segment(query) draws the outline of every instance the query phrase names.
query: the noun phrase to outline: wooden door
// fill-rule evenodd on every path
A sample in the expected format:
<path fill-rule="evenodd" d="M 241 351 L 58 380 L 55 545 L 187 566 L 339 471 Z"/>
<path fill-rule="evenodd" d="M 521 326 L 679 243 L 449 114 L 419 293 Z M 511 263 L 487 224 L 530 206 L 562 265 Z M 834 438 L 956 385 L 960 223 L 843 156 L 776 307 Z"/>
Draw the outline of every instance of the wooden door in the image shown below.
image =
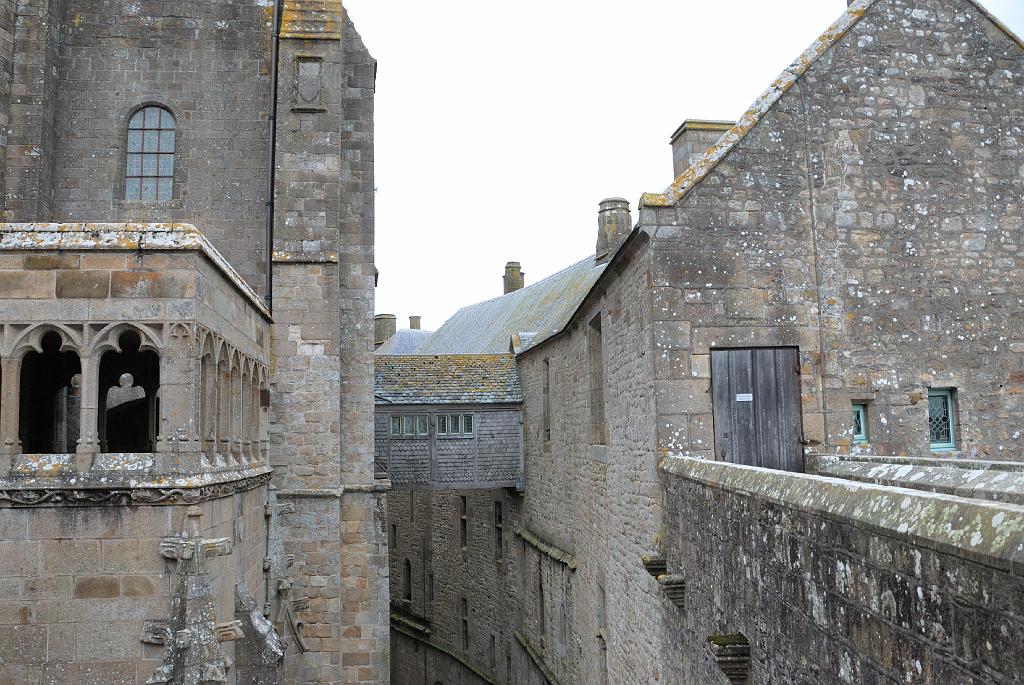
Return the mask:
<path fill-rule="evenodd" d="M 755 348 L 744 349 L 712 350 L 712 386 L 716 456 L 718 460 L 781 470 L 803 472 L 803 463 L 799 361 L 798 348 Z"/>

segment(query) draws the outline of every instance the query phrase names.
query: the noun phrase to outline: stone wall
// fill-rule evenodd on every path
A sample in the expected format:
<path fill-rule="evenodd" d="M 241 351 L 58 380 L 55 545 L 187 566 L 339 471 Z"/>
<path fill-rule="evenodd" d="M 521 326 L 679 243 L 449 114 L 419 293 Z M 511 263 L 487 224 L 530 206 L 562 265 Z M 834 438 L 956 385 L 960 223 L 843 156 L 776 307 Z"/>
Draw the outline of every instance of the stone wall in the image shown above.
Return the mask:
<path fill-rule="evenodd" d="M 41 506 L 0 510 L 0 682 L 81 685 L 135 685 L 146 681 L 162 663 L 164 646 L 141 641 L 145 623 L 168 619 L 175 577 L 175 562 L 161 557 L 161 542 L 182 532 L 187 506 Z M 242 582 L 262 603 L 265 592 L 263 562 L 267 546 L 267 523 L 263 513 L 268 489 L 264 486 L 202 503 L 201 531 L 206 538 L 228 538 L 234 546 L 230 555 L 209 558 L 210 580 L 219 602 L 215 605 L 217 623 L 235 620 L 235 583 Z M 227 655 L 235 658 L 235 642 L 220 644 Z"/>
<path fill-rule="evenodd" d="M 949 0 L 881 0 L 856 3 L 849 18 L 832 33 L 836 44 L 820 41 L 743 119 L 745 137 L 718 151 L 716 163 L 684 174 L 665 195 L 646 196 L 640 224 L 651 237 L 654 309 L 665 338 L 656 338 L 658 356 L 672 361 L 657 373 L 660 448 L 710 458 L 712 441 L 708 351 L 713 347 L 799 346 L 800 350 L 804 439 L 813 449 L 924 456 L 928 451 L 928 388 L 955 388 L 959 433 L 954 455 L 1021 460 L 1013 417 L 1021 412 L 1024 330 L 1018 307 L 1024 258 L 1019 249 L 1022 86 L 1021 47 L 971 3 Z M 868 445 L 852 444 L 852 402 L 867 404 Z"/>
<path fill-rule="evenodd" d="M 925 683 L 1016 683 L 1024 666 L 1020 646 L 1024 637 L 1024 507 L 824 478 L 683 458 L 665 459 L 668 571 L 686 579 L 685 605 L 680 608 L 662 600 L 657 609 L 669 629 L 659 636 L 665 647 L 664 668 L 682 682 L 725 682 L 707 641 L 712 636 L 742 634 L 750 644 L 750 682 Z M 911 488 L 916 480 L 908 467 L 902 482 Z"/>
<path fill-rule="evenodd" d="M 524 401 L 525 490 L 521 527 L 544 547 L 522 540 L 523 562 L 517 576 L 517 615 L 514 620 L 529 650 L 519 644 L 519 661 L 565 683 L 634 682 L 645 677 L 660 659 L 654 640 L 662 626 L 652 619 L 655 583 L 639 563 L 642 556 L 655 553 L 660 543 L 661 496 L 653 439 L 663 428 L 655 423 L 653 375 L 670 360 L 652 351 L 652 296 L 647 288 L 649 263 L 643 250 L 631 250 L 629 258 L 620 260 L 618 277 L 587 299 L 568 331 L 518 358 Z M 588 323 L 601 315 L 605 388 L 606 445 L 592 445 Z M 550 370 L 551 440 L 544 440 L 543 395 L 545 359 Z M 572 569 L 564 560 L 573 557 Z"/>
<path fill-rule="evenodd" d="M 468 490 L 425 490 L 393 489 L 388 495 L 388 532 L 391 537 L 390 558 L 393 682 L 410 685 L 439 680 L 447 685 L 518 682 L 509 669 L 514 650 L 513 624 L 515 576 L 518 572 L 521 556 L 515 532 L 519 522 L 519 497 L 507 488 Z M 495 504 L 501 504 L 501 555 L 496 551 Z M 466 600 L 469 635 L 468 649 L 462 641 L 462 599 Z M 466 546 L 462 545 L 460 522 L 462 497 L 466 503 Z M 409 581 L 410 599 L 406 599 L 405 563 L 408 559 L 411 575 Z"/>

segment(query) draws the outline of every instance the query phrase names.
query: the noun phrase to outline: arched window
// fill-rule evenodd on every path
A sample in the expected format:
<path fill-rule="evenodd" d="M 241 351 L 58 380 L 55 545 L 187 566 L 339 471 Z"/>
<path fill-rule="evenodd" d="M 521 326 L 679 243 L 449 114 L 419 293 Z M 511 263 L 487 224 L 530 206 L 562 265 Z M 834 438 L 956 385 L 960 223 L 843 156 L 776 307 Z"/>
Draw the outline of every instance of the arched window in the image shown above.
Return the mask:
<path fill-rule="evenodd" d="M 119 351 L 106 351 L 101 358 L 99 370 L 99 400 L 100 416 L 99 431 L 102 451 L 107 452 L 125 453 L 132 452 L 153 452 L 158 431 L 159 401 L 159 358 L 155 352 L 143 349 L 141 336 L 133 331 L 124 331 L 118 338 Z"/>
<path fill-rule="evenodd" d="M 175 148 L 175 119 L 169 111 L 159 106 L 145 106 L 134 113 L 129 122 L 127 137 L 127 151 L 125 181 L 125 200 L 160 201 L 173 199 L 174 152 Z"/>
<path fill-rule="evenodd" d="M 73 453 L 79 437 L 79 419 L 80 403 L 79 386 L 81 367 L 79 356 L 75 351 L 62 351 L 65 341 L 59 333 L 52 331 L 45 334 L 41 340 L 42 352 L 31 351 L 22 359 L 20 386 L 20 417 L 19 436 L 25 454 Z"/>

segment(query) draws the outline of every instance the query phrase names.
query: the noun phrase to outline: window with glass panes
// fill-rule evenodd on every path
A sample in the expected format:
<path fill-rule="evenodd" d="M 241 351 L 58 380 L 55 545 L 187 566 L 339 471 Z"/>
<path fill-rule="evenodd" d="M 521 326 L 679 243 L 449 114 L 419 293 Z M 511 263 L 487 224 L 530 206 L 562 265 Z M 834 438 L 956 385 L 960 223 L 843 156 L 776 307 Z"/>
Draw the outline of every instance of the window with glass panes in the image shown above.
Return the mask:
<path fill-rule="evenodd" d="M 390 416 L 390 435 L 393 437 L 412 437 L 416 436 L 420 437 L 427 436 L 429 432 L 429 417 L 426 415 L 402 415 L 402 416 Z"/>
<path fill-rule="evenodd" d="M 956 424 L 954 412 L 954 391 L 950 389 L 929 389 L 928 415 L 930 448 L 934 450 L 954 450 L 956 445 Z"/>
<path fill-rule="evenodd" d="M 130 119 L 127 134 L 125 184 L 125 200 L 160 201 L 173 199 L 174 152 L 176 139 L 175 120 L 170 112 L 160 106 L 146 106 L 136 112 Z"/>
<path fill-rule="evenodd" d="M 450 415 L 440 415 L 436 416 L 436 431 L 438 436 L 458 436 L 473 435 L 473 430 L 474 418 L 472 414 L 454 414 Z"/>
<path fill-rule="evenodd" d="M 853 413 L 853 441 L 856 443 L 866 443 L 868 440 L 867 427 L 867 408 L 866 404 L 860 403 L 855 403 L 852 405 Z"/>

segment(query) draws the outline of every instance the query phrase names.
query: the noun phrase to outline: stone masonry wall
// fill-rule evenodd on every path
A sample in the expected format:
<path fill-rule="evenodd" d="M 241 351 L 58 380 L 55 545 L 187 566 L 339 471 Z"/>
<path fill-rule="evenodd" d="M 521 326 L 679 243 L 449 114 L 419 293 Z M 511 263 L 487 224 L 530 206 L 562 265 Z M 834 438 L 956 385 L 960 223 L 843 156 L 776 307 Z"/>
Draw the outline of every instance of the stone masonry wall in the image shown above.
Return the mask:
<path fill-rule="evenodd" d="M 707 645 L 710 636 L 742 633 L 751 645 L 750 683 L 791 682 L 972 684 L 1021 682 L 1024 633 L 1024 582 L 1018 545 L 1024 544 L 1024 509 L 1018 506 L 879 487 L 688 459 L 669 459 L 666 501 L 668 570 L 686 579 L 685 607 L 663 603 L 659 610 L 667 629 L 659 636 L 672 660 L 663 662 L 670 682 L 726 682 Z"/>
<path fill-rule="evenodd" d="M 279 94 L 275 253 L 274 364 L 272 383 L 272 452 L 281 501 L 294 504 L 295 511 L 282 516 L 286 552 L 295 555 L 293 596 L 309 599 L 309 608 L 301 612 L 311 650 L 288 662 L 286 682 L 317 683 L 388 683 L 389 657 L 387 567 L 384 491 L 373 479 L 372 317 L 373 313 L 373 97 L 375 64 L 351 23 L 344 19 L 340 39 L 289 38 L 282 40 Z M 299 66 L 304 60 L 318 64 L 320 81 L 302 84 L 307 99 L 300 99 Z"/>
<path fill-rule="evenodd" d="M 661 659 L 651 635 L 658 635 L 656 582 L 644 571 L 640 557 L 656 553 L 660 543 L 661 495 L 656 465 L 653 378 L 660 359 L 653 353 L 651 299 L 648 288 L 650 264 L 642 250 L 620 264 L 621 271 L 604 292 L 595 293 L 583 306 L 571 330 L 518 358 L 520 377 L 524 394 L 525 490 L 521 528 L 575 558 L 575 570 L 523 540 L 524 558 L 517 585 L 519 631 L 555 678 L 564 683 L 641 682 L 647 680 Z M 592 445 L 587 326 L 600 313 L 602 327 L 607 445 Z M 543 440 L 543 360 L 550 364 L 551 440 Z M 519 652 L 523 664 L 534 660 L 523 651 Z M 540 620 L 542 596 L 544 621 Z"/>
<path fill-rule="evenodd" d="M 162 538 L 180 534 L 187 506 L 109 506 L 0 508 L 0 682 L 24 685 L 43 683 L 55 685 L 134 685 L 145 682 L 162 663 L 164 647 L 140 641 L 145 621 L 169 619 L 176 564 L 160 555 Z M 219 602 L 216 608 L 218 623 L 235 620 L 235 584 L 242 581 L 261 603 L 265 592 L 263 560 L 266 553 L 267 533 L 264 510 L 267 494 L 266 486 L 201 504 L 203 537 L 232 539 L 232 554 L 208 559 L 211 582 Z M 235 642 L 220 643 L 225 653 L 234 658 Z"/>
<path fill-rule="evenodd" d="M 482 682 L 519 682 L 509 670 L 513 654 L 514 578 L 519 566 L 519 549 L 516 536 L 519 498 L 506 489 L 454 490 L 422 490 L 394 489 L 388 495 L 388 531 L 394 544 L 390 549 L 391 602 L 395 616 L 401 617 L 392 627 L 393 683 L 411 685 L 439 680 L 449 685 L 476 685 Z M 501 503 L 502 518 L 501 557 L 496 554 L 494 504 Z M 466 497 L 468 545 L 462 547 L 459 517 L 462 497 Z M 463 646 L 461 600 L 467 600 L 469 623 L 469 648 Z M 405 560 L 410 562 L 411 599 L 405 600 Z M 409 626 L 408 622 L 429 627 L 431 633 L 425 638 Z"/>
<path fill-rule="evenodd" d="M 1024 335 L 1019 309 L 1024 258 L 1019 248 L 1024 74 L 1021 46 L 964 0 L 877 0 L 854 26 L 814 63 L 706 177 L 674 205 L 641 209 L 641 225 L 652 237 L 654 310 L 659 321 L 657 386 L 660 448 L 707 458 L 713 455 L 708 351 L 713 347 L 800 346 L 804 442 L 815 449 L 910 455 L 928 454 L 927 389 L 955 388 L 959 432 L 955 455 L 1021 460 L 1013 417 L 1021 412 Z M 852 444 L 851 402 L 868 404 L 869 445 Z"/>

